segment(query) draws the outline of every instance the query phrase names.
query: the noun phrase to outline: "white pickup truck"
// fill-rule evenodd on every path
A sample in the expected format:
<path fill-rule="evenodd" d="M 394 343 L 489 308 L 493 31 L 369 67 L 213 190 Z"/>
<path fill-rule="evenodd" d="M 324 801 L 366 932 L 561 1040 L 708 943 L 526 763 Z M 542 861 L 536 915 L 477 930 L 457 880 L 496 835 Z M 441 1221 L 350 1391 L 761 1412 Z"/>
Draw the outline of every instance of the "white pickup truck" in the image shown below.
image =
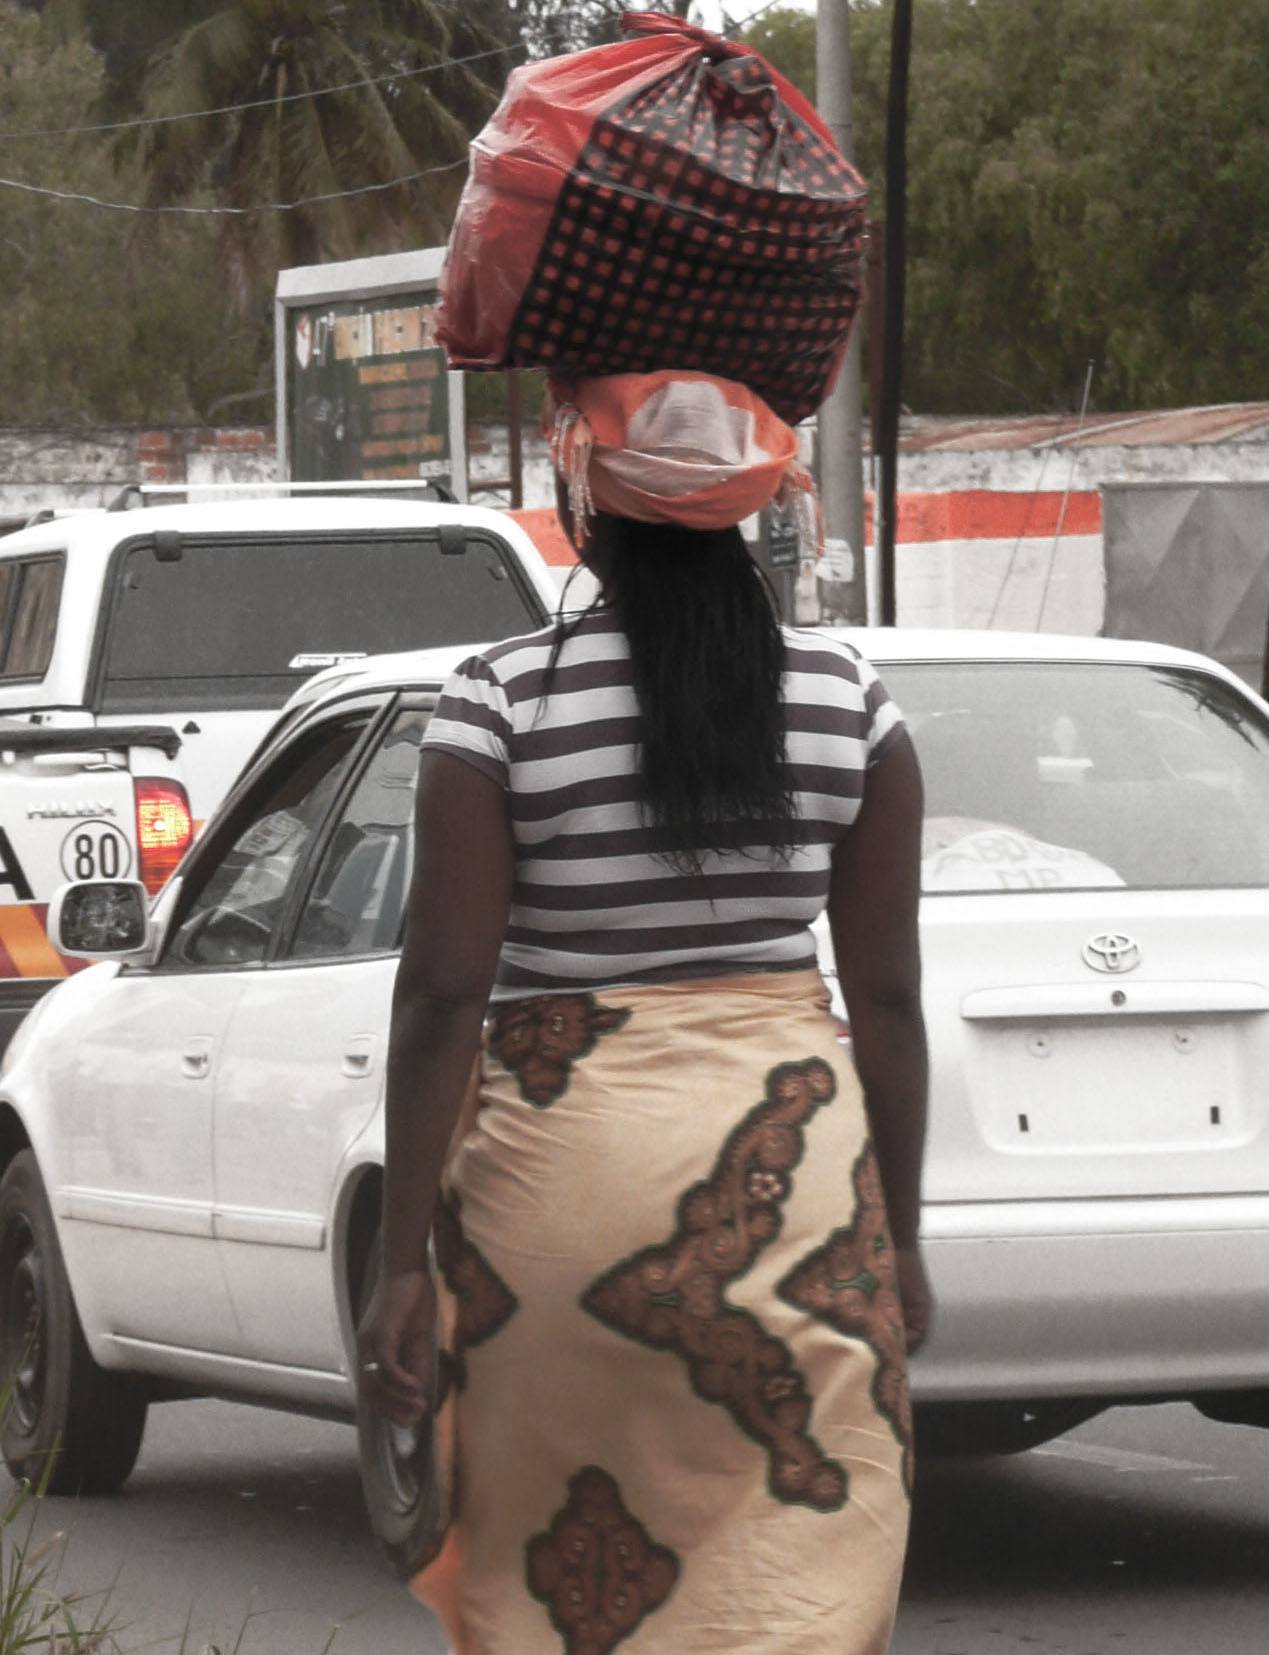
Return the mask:
<path fill-rule="evenodd" d="M 63 958 L 47 940 L 44 923 L 50 895 L 66 880 L 133 877 L 157 891 L 299 683 L 314 671 L 350 658 L 511 635 L 538 627 L 557 607 L 557 584 L 525 531 L 503 513 L 469 506 L 346 494 L 143 506 L 141 491 L 129 490 L 115 508 L 52 517 L 0 538 L 0 1049 L 40 993 L 83 963 Z"/>

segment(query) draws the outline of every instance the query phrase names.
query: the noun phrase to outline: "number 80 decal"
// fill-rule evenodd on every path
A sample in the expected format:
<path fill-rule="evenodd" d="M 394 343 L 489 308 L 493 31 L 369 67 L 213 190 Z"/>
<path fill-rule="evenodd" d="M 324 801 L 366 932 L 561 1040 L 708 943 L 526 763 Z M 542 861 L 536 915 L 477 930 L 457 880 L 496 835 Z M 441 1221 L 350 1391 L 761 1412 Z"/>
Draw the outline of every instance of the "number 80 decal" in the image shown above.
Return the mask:
<path fill-rule="evenodd" d="M 131 870 L 132 850 L 127 837 L 115 825 L 99 820 L 87 820 L 76 825 L 63 839 L 60 855 L 62 869 L 66 879 L 78 881 L 101 879 L 110 880 L 126 878 Z"/>

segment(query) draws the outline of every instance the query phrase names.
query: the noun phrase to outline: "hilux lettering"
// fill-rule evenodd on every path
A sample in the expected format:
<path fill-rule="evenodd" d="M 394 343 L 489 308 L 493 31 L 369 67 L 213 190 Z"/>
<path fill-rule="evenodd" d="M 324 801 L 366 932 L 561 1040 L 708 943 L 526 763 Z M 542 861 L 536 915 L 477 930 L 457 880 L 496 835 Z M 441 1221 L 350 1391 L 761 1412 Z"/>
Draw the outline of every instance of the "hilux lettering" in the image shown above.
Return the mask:
<path fill-rule="evenodd" d="M 68 803 L 57 803 L 32 807 L 27 810 L 27 819 L 73 819 L 112 816 L 117 814 L 113 805 L 99 801 Z"/>

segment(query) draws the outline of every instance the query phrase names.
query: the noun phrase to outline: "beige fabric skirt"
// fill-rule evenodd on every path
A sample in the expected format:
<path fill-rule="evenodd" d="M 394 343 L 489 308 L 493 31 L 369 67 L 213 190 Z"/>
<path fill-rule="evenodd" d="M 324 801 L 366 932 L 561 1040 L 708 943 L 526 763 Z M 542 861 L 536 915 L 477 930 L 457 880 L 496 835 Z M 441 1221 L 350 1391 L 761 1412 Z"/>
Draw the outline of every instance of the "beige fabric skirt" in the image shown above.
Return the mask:
<path fill-rule="evenodd" d="M 442 1292 L 445 1394 L 437 1431 L 451 1494 L 451 1522 L 438 1557 L 415 1581 L 415 1592 L 441 1615 L 457 1655 L 683 1655 L 724 1650 L 743 1655 L 881 1655 L 889 1643 L 907 1532 L 912 1444 L 901 1321 L 879 1180 L 854 1069 L 836 1038 L 820 977 L 812 970 L 538 998 L 498 1009 L 487 1031 L 478 1108 L 455 1141 L 435 1241 Z"/>

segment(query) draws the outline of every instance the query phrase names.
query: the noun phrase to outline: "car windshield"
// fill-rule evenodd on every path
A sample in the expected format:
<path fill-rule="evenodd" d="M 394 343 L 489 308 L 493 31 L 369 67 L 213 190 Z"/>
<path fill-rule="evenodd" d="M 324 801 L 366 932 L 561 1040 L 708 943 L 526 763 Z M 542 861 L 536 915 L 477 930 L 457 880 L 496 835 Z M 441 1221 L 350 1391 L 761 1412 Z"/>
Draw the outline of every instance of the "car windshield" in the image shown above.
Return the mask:
<path fill-rule="evenodd" d="M 940 662 L 882 665 L 882 677 L 907 718 L 921 762 L 927 792 L 922 885 L 929 892 L 1142 888 L 1256 887 L 1269 883 L 1269 726 L 1251 701 L 1218 679 L 1196 671 L 1111 663 Z"/>
<path fill-rule="evenodd" d="M 513 575 L 511 550 L 491 536 L 469 534 L 461 555 L 442 550 L 437 536 L 428 534 L 368 535 L 327 538 L 184 540 L 175 555 L 140 540 L 116 564 L 116 590 L 104 665 L 102 710 L 110 712 L 276 706 L 316 670 L 339 659 L 511 636 L 534 629 L 543 617 L 539 600 Z"/>

